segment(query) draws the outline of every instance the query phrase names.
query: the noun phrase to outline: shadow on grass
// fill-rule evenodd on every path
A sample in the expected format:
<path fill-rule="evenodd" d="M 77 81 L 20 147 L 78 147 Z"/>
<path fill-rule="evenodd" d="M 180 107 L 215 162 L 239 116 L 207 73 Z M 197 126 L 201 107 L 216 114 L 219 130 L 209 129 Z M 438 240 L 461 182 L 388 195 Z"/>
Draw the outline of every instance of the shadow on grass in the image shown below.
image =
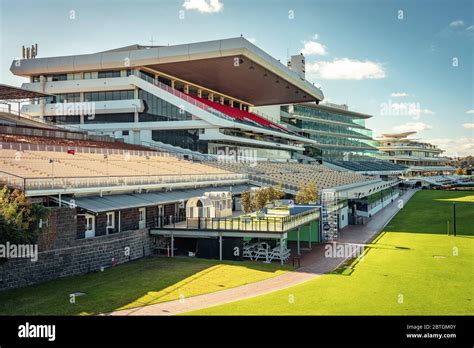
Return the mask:
<path fill-rule="evenodd" d="M 399 246 L 391 244 L 387 244 L 379 243 L 379 241 L 387 232 L 382 232 L 370 243 L 365 245 L 361 254 L 353 257 L 349 259 L 337 268 L 328 274 L 338 275 L 349 276 L 353 274 L 356 270 L 358 265 L 367 255 L 371 250 L 375 250 L 379 249 L 386 250 L 393 250 L 402 251 L 413 250 L 408 247 Z"/>
<path fill-rule="evenodd" d="M 178 293 L 185 287 L 193 286 L 193 282 L 201 283 L 192 289 L 197 295 L 239 285 L 247 281 L 251 282 L 258 278 L 265 279 L 274 275 L 278 270 L 290 268 L 274 264 L 269 265 L 247 262 L 221 262 L 214 260 L 179 258 L 172 259 L 154 256 L 120 265 L 112 269 L 107 269 L 103 272 L 94 273 L 58 279 L 52 281 L 23 288 L 5 291 L 0 293 L 0 315 L 87 315 L 110 312 L 125 306 L 129 308 L 134 302 L 139 306 L 157 302 L 174 291 Z M 238 269 L 229 268 L 228 272 L 236 272 L 236 276 L 223 279 L 221 268 L 228 265 L 242 267 Z M 75 303 L 70 303 L 70 295 L 77 292 L 86 294 L 75 298 Z M 205 282 L 200 281 L 207 276 L 212 280 L 208 290 Z M 208 275 L 216 270 L 215 279 Z M 250 270 L 266 272 L 262 274 L 249 271 Z M 148 293 L 153 293 L 154 297 L 148 298 Z M 143 304 L 137 301 L 141 299 L 146 300 Z"/>

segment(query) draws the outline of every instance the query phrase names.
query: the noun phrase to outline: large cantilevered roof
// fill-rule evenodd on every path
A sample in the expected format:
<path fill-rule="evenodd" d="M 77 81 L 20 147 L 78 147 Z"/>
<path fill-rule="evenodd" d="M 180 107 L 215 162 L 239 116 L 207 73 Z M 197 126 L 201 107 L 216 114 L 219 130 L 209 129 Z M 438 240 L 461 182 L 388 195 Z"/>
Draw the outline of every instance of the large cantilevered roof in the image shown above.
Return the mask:
<path fill-rule="evenodd" d="M 71 72 L 90 71 L 145 66 L 175 77 L 244 101 L 257 106 L 264 105 L 317 101 L 323 100 L 324 96 L 320 89 L 302 78 L 295 72 L 244 38 L 243 37 L 170 46 L 148 47 L 136 45 L 92 54 L 22 60 L 20 65 L 13 62 L 10 69 L 15 75 L 28 76 L 42 74 L 53 74 Z"/>

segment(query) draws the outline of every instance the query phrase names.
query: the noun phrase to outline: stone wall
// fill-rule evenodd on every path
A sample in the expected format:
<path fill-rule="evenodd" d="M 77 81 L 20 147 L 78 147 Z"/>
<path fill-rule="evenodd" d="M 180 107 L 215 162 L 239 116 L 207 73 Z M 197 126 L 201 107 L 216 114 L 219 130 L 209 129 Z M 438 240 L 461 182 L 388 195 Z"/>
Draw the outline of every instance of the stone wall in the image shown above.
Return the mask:
<path fill-rule="evenodd" d="M 152 249 L 153 238 L 149 236 L 148 229 L 127 231 L 85 239 L 78 239 L 78 230 L 77 225 L 81 223 L 80 218 L 75 209 L 64 208 L 54 210 L 49 218 L 48 225 L 49 230 L 43 234 L 38 242 L 39 253 L 37 262 L 33 262 L 29 259 L 11 259 L 0 265 L 0 290 L 15 288 L 52 280 L 58 278 L 100 271 L 102 267 L 107 268 L 112 266 L 112 257 L 116 265 L 147 256 L 152 254 Z M 133 216 L 130 226 L 134 227 L 138 217 L 138 208 L 136 214 L 132 210 L 129 214 Z"/>

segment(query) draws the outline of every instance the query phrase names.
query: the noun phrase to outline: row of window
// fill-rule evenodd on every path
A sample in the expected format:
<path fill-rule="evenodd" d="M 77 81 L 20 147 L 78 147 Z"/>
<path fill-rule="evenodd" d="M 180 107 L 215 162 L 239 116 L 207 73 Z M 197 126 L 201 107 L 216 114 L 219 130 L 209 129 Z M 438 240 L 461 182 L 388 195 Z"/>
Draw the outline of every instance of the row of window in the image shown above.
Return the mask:
<path fill-rule="evenodd" d="M 292 107 L 293 111 L 291 112 L 290 106 L 282 106 L 282 110 L 286 112 L 292 113 L 303 116 L 326 120 L 342 122 L 350 125 L 353 124 L 361 126 L 365 126 L 365 120 L 361 119 L 353 118 L 349 116 L 342 113 L 338 113 L 336 110 L 332 111 L 328 111 L 302 105 L 294 105 Z"/>
<path fill-rule="evenodd" d="M 85 238 L 90 238 L 95 237 L 96 231 L 96 223 L 94 215 L 86 214 L 85 217 Z M 116 229 L 115 222 L 115 212 L 106 212 L 106 233 L 112 233 L 116 232 L 115 227 Z M 139 208 L 139 217 L 138 226 L 140 229 L 146 227 L 146 208 Z"/>
<path fill-rule="evenodd" d="M 125 70 L 121 70 L 99 71 L 79 73 L 56 74 L 50 75 L 45 75 L 47 81 L 66 81 L 71 80 L 92 79 L 111 78 L 120 77 L 124 77 L 128 76 L 132 74 L 132 69 L 127 69 Z M 40 77 L 41 76 L 37 75 L 32 77 L 32 82 L 40 82 Z"/>
<path fill-rule="evenodd" d="M 112 91 L 90 92 L 85 92 L 84 95 L 84 101 L 88 102 L 89 101 L 102 101 L 123 100 L 127 100 L 134 99 L 134 91 L 132 90 L 123 90 L 119 91 Z"/>

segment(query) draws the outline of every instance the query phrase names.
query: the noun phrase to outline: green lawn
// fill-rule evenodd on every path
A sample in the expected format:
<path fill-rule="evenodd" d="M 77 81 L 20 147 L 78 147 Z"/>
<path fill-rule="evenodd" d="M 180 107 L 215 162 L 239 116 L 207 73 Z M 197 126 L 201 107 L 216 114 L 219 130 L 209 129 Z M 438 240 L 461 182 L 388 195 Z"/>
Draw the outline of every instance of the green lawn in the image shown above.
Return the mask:
<path fill-rule="evenodd" d="M 291 267 L 274 264 L 267 264 L 248 262 L 221 262 L 203 259 L 151 257 L 115 267 L 102 272 L 60 279 L 24 288 L 0 292 L 0 315 L 85 315 L 108 312 L 119 309 L 129 308 L 173 300 L 212 292 L 242 285 L 262 280 L 285 273 Z M 71 304 L 69 300 L 69 294 L 81 291 L 85 296 L 76 297 L 76 304 Z"/>
<path fill-rule="evenodd" d="M 465 202 L 472 201 L 472 194 L 468 192 L 444 191 L 419 191 L 389 224 L 378 238 L 366 248 L 366 252 L 361 260 L 352 262 L 349 269 L 343 267 L 330 274 L 324 275 L 312 281 L 287 289 L 250 299 L 189 313 L 193 315 L 237 315 L 241 314 L 258 315 L 474 315 L 474 204 Z M 458 237 L 447 236 L 447 220 L 452 219 L 452 202 L 456 200 Z"/>

